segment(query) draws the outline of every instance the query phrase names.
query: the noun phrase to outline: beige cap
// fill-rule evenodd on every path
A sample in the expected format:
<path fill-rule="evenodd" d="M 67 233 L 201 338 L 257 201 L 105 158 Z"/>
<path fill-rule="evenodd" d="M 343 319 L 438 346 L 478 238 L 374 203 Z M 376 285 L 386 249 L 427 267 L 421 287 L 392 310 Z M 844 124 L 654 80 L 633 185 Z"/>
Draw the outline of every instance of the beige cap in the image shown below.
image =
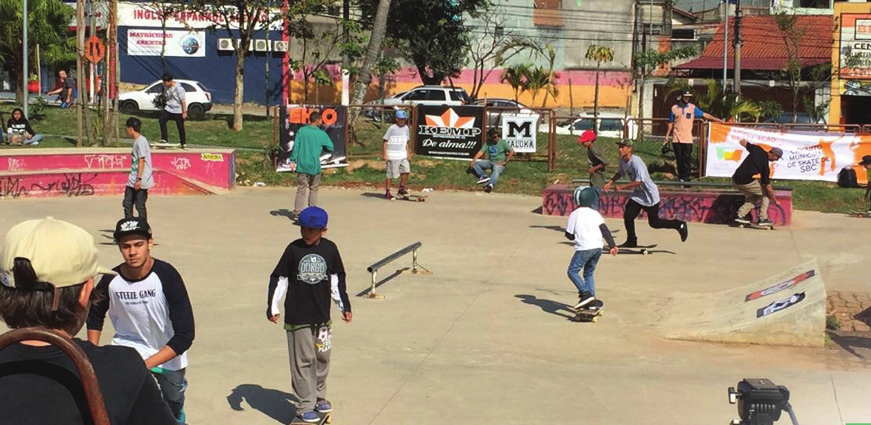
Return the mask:
<path fill-rule="evenodd" d="M 15 258 L 26 258 L 30 261 L 39 281 L 53 284 L 57 288 L 80 284 L 99 274 L 115 274 L 114 272 L 98 265 L 98 256 L 93 237 L 83 229 L 70 223 L 49 217 L 45 219 L 30 220 L 17 224 L 8 231 L 4 241 L 0 271 L 4 284 L 15 287 L 12 271 Z"/>

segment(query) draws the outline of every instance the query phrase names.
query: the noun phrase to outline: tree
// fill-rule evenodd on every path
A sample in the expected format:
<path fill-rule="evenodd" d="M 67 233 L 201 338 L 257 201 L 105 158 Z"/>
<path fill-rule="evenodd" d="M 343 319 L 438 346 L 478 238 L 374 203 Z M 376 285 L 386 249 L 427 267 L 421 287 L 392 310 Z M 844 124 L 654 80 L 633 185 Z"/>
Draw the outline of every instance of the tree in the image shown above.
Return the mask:
<path fill-rule="evenodd" d="M 75 60 L 75 37 L 70 37 L 68 28 L 74 14 L 74 10 L 58 0 L 28 0 L 28 38 L 29 64 L 35 68 L 37 64 L 35 58 L 36 46 L 40 46 L 47 55 L 48 62 L 57 65 L 68 65 Z M 23 70 L 23 0 L 0 0 L 0 59 L 7 69 L 15 70 L 16 82 L 16 101 L 21 102 L 24 96 L 24 84 L 32 70 Z"/>
<path fill-rule="evenodd" d="M 649 49 L 636 52 L 634 57 L 636 77 L 640 79 L 641 90 L 639 96 L 639 111 L 638 118 L 643 119 L 644 91 L 646 79 L 650 77 L 656 69 L 675 60 L 682 59 L 687 59 L 697 55 L 697 51 L 695 47 L 690 46 L 672 50 L 668 50 L 661 52 L 655 49 Z"/>
<path fill-rule="evenodd" d="M 229 38 L 237 40 L 232 46 L 236 57 L 235 70 L 235 83 L 233 113 L 233 131 L 240 132 L 243 128 L 244 76 L 245 69 L 244 64 L 251 42 L 259 32 L 266 30 L 273 23 L 284 18 L 278 13 L 272 13 L 270 0 L 192 0 L 184 6 L 192 10 L 207 12 L 203 15 L 212 17 L 210 30 L 224 30 Z M 309 7 L 314 0 L 307 0 L 294 3 L 288 12 L 293 17 L 300 8 Z M 235 29 L 238 33 L 238 37 L 233 33 Z"/>
<path fill-rule="evenodd" d="M 787 60 L 781 72 L 782 79 L 786 81 L 792 93 L 792 110 L 793 122 L 796 122 L 796 117 L 797 107 L 799 103 L 800 91 L 802 87 L 802 66 L 799 44 L 806 32 L 806 28 L 799 25 L 799 16 L 782 12 L 773 15 L 780 36 L 783 42 L 784 49 L 787 55 Z"/>
<path fill-rule="evenodd" d="M 520 64 L 511 66 L 504 69 L 500 77 L 501 82 L 509 84 L 513 88 L 515 102 L 519 102 L 519 95 L 528 90 L 526 77 L 532 65 L 530 64 Z"/>
<path fill-rule="evenodd" d="M 371 82 L 371 75 L 372 69 L 380 55 L 382 44 L 386 31 L 386 26 L 390 9 L 391 0 L 379 0 L 377 6 L 374 16 L 370 38 L 365 57 L 355 84 L 353 94 L 352 104 L 362 104 L 369 85 Z M 358 111 L 354 109 L 350 121 L 355 122 Z M 371 6 L 371 2 L 367 5 Z"/>
<path fill-rule="evenodd" d="M 524 76 L 526 91 L 532 93 L 532 100 L 531 104 L 534 105 L 537 96 L 541 90 L 545 90 L 545 103 L 548 96 L 556 97 L 558 95 L 558 91 L 553 83 L 554 73 L 545 69 L 544 67 L 536 66 L 535 67 L 527 68 Z"/>
<path fill-rule="evenodd" d="M 612 62 L 614 58 L 614 51 L 610 47 L 593 44 L 589 46 L 585 56 L 586 59 L 595 61 L 597 65 L 596 70 L 594 104 L 594 122 L 598 122 L 599 78 L 601 62 Z"/>
<path fill-rule="evenodd" d="M 302 43 L 302 53 L 297 55 L 298 59 L 290 59 L 290 68 L 301 73 L 304 87 L 303 94 L 303 102 L 309 102 L 309 82 L 316 82 L 316 87 L 333 85 L 332 79 L 324 67 L 339 54 L 350 63 L 359 59 L 363 52 L 361 45 L 362 39 L 359 35 L 361 28 L 357 22 L 336 19 L 334 29 L 317 34 L 314 27 L 307 19 L 307 14 L 296 15 L 296 20 L 288 24 L 289 37 Z M 319 96 L 319 91 L 315 91 L 315 98 Z M 357 71 L 351 67 L 352 72 Z M 315 103 L 319 103 L 317 98 Z"/>
<path fill-rule="evenodd" d="M 546 109 L 548 96 L 553 97 L 555 101 L 559 92 L 555 85 L 556 80 L 559 76 L 554 70 L 556 59 L 556 52 L 550 44 L 546 44 L 545 57 L 548 62 L 547 76 L 544 81 L 545 96 L 541 107 Z"/>
<path fill-rule="evenodd" d="M 481 25 L 476 28 L 476 34 L 481 34 L 480 36 L 471 38 L 468 56 L 472 64 L 473 80 L 470 96 L 473 100 L 478 98 L 484 83 L 495 69 L 500 67 L 521 52 L 543 53 L 543 49 L 538 43 L 526 37 L 517 34 L 505 28 L 505 19 L 501 8 L 488 8 L 481 16 Z"/>
<path fill-rule="evenodd" d="M 696 101 L 699 107 L 706 112 L 718 118 L 725 120 L 730 120 L 737 117 L 742 121 L 756 121 L 763 113 L 762 106 L 751 101 L 742 98 L 737 94 L 732 92 L 728 93 L 723 93 L 720 83 L 716 80 L 710 79 L 706 81 L 708 90 L 704 93 L 696 96 Z M 667 85 L 665 94 L 667 98 L 674 93 L 686 91 L 692 89 L 685 80 L 675 80 Z"/>
<path fill-rule="evenodd" d="M 387 18 L 386 35 L 395 41 L 399 50 L 405 59 L 414 64 L 423 83 L 436 85 L 460 71 L 465 64 L 470 44 L 470 28 L 463 23 L 464 14 L 477 18 L 490 4 L 490 0 L 393 0 Z M 364 23 L 373 22 L 376 15 L 376 5 L 385 0 L 358 0 Z"/>

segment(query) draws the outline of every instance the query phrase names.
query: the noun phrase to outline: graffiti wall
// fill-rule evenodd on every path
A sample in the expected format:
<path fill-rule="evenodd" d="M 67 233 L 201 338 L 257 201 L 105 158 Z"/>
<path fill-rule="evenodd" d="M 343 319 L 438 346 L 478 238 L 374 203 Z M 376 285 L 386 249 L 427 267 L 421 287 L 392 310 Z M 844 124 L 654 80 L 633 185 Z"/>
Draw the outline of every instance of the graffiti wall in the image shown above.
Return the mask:
<path fill-rule="evenodd" d="M 667 191 L 661 189 L 660 217 L 669 219 L 718 224 L 730 223 L 737 215 L 737 211 L 744 201 L 743 195 L 732 192 L 705 191 L 701 192 Z M 572 189 L 565 185 L 550 185 L 543 191 L 542 215 L 568 216 L 576 207 L 572 199 Z M 625 204 L 629 200 L 630 192 L 610 192 L 602 195 L 599 212 L 606 218 L 622 218 Z M 791 221 L 792 202 L 791 191 L 776 191 L 776 196 L 780 204 L 779 207 L 771 205 L 769 209 L 769 219 L 779 225 L 789 225 Z M 646 220 L 646 216 L 643 212 L 637 219 Z"/>

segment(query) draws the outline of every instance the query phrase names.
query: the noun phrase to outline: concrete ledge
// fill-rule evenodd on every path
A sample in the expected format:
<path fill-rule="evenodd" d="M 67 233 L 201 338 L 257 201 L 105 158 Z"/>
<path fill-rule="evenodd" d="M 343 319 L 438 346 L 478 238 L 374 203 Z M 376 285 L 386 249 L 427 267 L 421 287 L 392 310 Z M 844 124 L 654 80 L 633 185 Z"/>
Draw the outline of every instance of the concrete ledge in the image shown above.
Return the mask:
<path fill-rule="evenodd" d="M 737 211 L 744 202 L 744 196 L 734 190 L 717 190 L 709 189 L 693 191 L 660 187 L 660 216 L 664 218 L 706 223 L 723 224 L 731 222 L 737 215 Z M 542 215 L 568 216 L 576 207 L 572 198 L 573 186 L 563 184 L 547 185 L 542 194 Z M 600 213 L 606 218 L 622 218 L 625 205 L 631 195 L 629 191 L 613 191 L 603 194 L 600 200 Z M 779 207 L 769 206 L 769 218 L 777 225 L 787 225 L 791 224 L 792 202 L 792 190 L 776 190 L 775 195 L 780 203 Z M 637 219 L 646 219 L 646 215 L 642 212 Z M 756 210 L 751 213 L 756 217 Z"/>
<path fill-rule="evenodd" d="M 668 339 L 697 340 L 721 342 L 821 347 L 825 344 L 825 324 L 826 290 L 816 261 L 812 260 L 763 281 L 716 293 L 700 294 L 676 294 L 662 310 L 665 319 L 661 324 L 661 334 Z"/>

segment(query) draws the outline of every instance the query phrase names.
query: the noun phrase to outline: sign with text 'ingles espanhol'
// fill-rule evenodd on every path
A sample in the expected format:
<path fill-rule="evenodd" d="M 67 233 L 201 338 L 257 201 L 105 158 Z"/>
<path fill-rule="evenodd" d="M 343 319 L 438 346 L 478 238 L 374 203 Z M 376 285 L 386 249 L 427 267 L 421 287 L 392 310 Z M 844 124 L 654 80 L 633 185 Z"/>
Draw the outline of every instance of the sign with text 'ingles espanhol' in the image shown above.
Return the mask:
<path fill-rule="evenodd" d="M 294 147 L 296 134 L 299 129 L 308 124 L 310 114 L 315 111 L 319 111 L 322 116 L 322 123 L 320 128 L 325 131 L 335 146 L 332 152 L 322 151 L 320 158 L 322 168 L 347 167 L 346 148 L 347 106 L 301 105 L 287 105 L 280 108 L 279 117 L 280 128 L 279 133 L 279 144 L 280 148 L 276 171 L 281 172 L 290 172 L 290 157 Z"/>
<path fill-rule="evenodd" d="M 481 149 L 483 142 L 483 107 L 463 106 L 428 106 L 420 105 L 417 111 L 417 134 L 415 146 L 415 153 L 419 155 L 457 159 L 471 159 Z"/>

